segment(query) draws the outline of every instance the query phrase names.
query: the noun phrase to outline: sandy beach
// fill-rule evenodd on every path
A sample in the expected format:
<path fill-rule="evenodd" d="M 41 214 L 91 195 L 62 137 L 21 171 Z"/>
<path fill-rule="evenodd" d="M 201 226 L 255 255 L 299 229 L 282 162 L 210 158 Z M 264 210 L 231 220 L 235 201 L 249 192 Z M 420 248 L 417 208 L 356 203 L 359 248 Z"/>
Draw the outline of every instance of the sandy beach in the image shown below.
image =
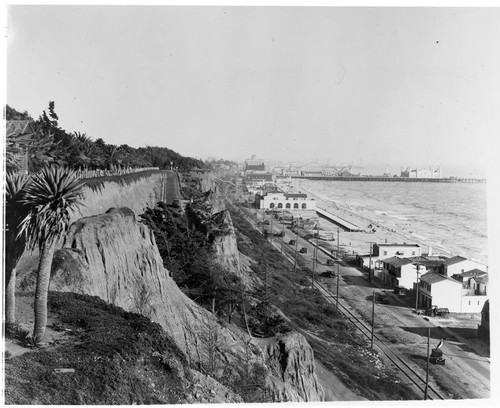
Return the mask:
<path fill-rule="evenodd" d="M 422 253 L 428 253 L 429 249 L 429 243 L 418 239 L 409 231 L 386 226 L 369 217 L 369 215 L 360 214 L 352 210 L 347 203 L 340 203 L 320 197 L 309 190 L 302 185 L 299 180 L 294 180 L 293 189 L 296 192 L 300 191 L 306 193 L 316 201 L 316 206 L 327 211 L 356 225 L 366 232 L 348 232 L 340 229 L 340 248 L 351 254 L 368 255 L 370 250 L 370 243 L 416 243 L 420 245 L 422 249 Z M 336 238 L 338 228 L 336 225 L 322 217 L 319 217 L 319 229 L 329 232 L 334 232 Z M 454 255 L 450 251 L 445 248 L 434 245 L 432 245 L 432 253 L 448 256 Z M 329 249 L 336 249 L 337 242 L 322 241 L 322 246 Z"/>

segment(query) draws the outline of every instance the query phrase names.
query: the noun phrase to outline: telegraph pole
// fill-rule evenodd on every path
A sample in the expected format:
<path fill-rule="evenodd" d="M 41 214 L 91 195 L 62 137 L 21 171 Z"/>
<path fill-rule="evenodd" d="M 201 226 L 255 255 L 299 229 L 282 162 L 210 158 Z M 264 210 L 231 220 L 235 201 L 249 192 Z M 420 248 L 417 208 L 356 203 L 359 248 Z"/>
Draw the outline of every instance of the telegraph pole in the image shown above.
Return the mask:
<path fill-rule="evenodd" d="M 340 263 L 339 256 L 339 233 L 340 231 L 338 227 L 337 232 L 337 261 L 336 259 L 337 265 L 337 274 L 336 301 L 336 308 L 338 311 L 339 303 L 339 284 L 340 272 L 340 268 L 339 261 Z"/>
<path fill-rule="evenodd" d="M 336 308 L 338 311 L 339 299 L 339 283 L 340 271 L 339 266 L 339 262 L 337 259 L 337 279 L 336 296 Z"/>
<path fill-rule="evenodd" d="M 372 242 L 370 242 L 370 246 L 369 261 L 369 266 L 368 279 L 371 284 L 371 265 L 372 261 L 371 263 L 372 251 Z"/>
<path fill-rule="evenodd" d="M 298 231 L 298 224 L 297 222 L 296 231 L 296 237 L 295 248 L 294 265 L 294 274 L 296 271 L 297 262 L 297 258 L 298 240 L 298 236 L 299 238 Z M 294 222 L 293 220 L 293 216 L 292 218 L 292 222 Z"/>
<path fill-rule="evenodd" d="M 424 400 L 427 400 L 428 392 L 429 372 L 430 349 L 430 328 L 428 328 L 428 333 L 427 352 L 427 357 L 426 376 L 426 381 L 424 395 Z"/>
<path fill-rule="evenodd" d="M 415 311 L 417 312 L 418 315 L 418 304 L 419 286 L 419 264 L 416 264 L 417 274 L 416 291 L 415 307 Z"/>
<path fill-rule="evenodd" d="M 371 348 L 373 351 L 374 337 L 374 326 L 375 308 L 375 295 L 376 297 L 375 291 L 373 291 L 372 308 L 372 322 L 371 341 Z"/>
<path fill-rule="evenodd" d="M 337 232 L 337 262 L 339 259 L 339 233 L 340 231 L 338 227 Z"/>
<path fill-rule="evenodd" d="M 283 207 L 282 216 L 282 234 L 281 249 L 281 253 L 283 253 L 283 243 L 285 235 L 284 231 L 285 229 L 284 211 L 284 209 Z"/>

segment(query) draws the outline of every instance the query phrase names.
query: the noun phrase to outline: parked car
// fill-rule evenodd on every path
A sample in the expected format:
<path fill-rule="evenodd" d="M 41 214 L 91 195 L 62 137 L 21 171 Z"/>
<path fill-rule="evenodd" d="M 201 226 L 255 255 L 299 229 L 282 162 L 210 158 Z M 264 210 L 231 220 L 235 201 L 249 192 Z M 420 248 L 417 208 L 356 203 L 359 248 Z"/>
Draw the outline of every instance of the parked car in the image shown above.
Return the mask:
<path fill-rule="evenodd" d="M 328 258 L 326 262 L 326 264 L 332 266 L 330 265 L 334 265 L 334 260 L 330 258 Z"/>
<path fill-rule="evenodd" d="M 295 245 L 296 243 L 296 241 L 292 239 L 292 240 L 289 241 L 290 246 L 291 245 Z"/>
<path fill-rule="evenodd" d="M 332 278 L 336 277 L 336 273 L 333 271 L 326 271 L 319 274 L 320 277 Z"/>
<path fill-rule="evenodd" d="M 307 253 L 307 248 L 303 247 L 298 251 L 301 253 Z"/>
<path fill-rule="evenodd" d="M 429 360 L 432 364 L 445 365 L 445 360 L 443 357 L 443 353 L 441 349 L 437 348 L 433 349 L 432 348 L 431 354 Z"/>

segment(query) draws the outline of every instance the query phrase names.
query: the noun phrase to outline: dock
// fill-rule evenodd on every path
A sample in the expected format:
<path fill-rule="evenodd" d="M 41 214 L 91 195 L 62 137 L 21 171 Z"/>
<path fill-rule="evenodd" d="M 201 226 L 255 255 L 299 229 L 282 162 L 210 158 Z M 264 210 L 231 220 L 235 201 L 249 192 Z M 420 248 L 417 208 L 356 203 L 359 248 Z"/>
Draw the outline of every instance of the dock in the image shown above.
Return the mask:
<path fill-rule="evenodd" d="M 476 183 L 485 184 L 487 179 L 471 178 L 456 178 L 452 177 L 448 178 L 420 178 L 398 177 L 374 176 L 358 176 L 354 175 L 346 176 L 325 176 L 321 175 L 313 176 L 306 176 L 292 175 L 291 178 L 296 179 L 322 180 L 327 181 L 368 181 L 391 182 L 415 182 L 426 183 L 430 182 L 437 183 L 471 183 L 478 184 Z"/>
<path fill-rule="evenodd" d="M 342 228 L 346 231 L 353 232 L 359 232 L 363 231 L 363 229 L 352 223 L 325 210 L 320 208 L 316 208 L 316 213 L 321 216 L 329 220 L 335 224 Z"/>

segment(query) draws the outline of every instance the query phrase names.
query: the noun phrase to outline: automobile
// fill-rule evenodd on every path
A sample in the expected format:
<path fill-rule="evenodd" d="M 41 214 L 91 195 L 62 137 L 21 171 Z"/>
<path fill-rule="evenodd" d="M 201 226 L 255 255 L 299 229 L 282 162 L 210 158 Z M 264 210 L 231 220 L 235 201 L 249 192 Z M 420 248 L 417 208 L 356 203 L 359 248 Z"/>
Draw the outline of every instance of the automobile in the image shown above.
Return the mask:
<path fill-rule="evenodd" d="M 295 245 L 296 243 L 296 241 L 292 239 L 292 240 L 289 241 L 290 246 L 291 245 Z"/>
<path fill-rule="evenodd" d="M 307 248 L 303 247 L 298 251 L 301 253 L 307 253 Z"/>
<path fill-rule="evenodd" d="M 334 265 L 334 260 L 329 258 L 328 260 L 327 258 L 326 264 L 330 266 L 333 265 Z"/>
<path fill-rule="evenodd" d="M 264 220 L 263 224 L 265 225 L 269 225 L 270 224 L 269 220 Z"/>
<path fill-rule="evenodd" d="M 336 273 L 333 271 L 326 271 L 319 274 L 320 277 L 332 278 L 336 277 Z"/>
<path fill-rule="evenodd" d="M 443 353 L 441 349 L 437 348 L 433 349 L 432 349 L 429 361 L 433 364 L 444 365 L 445 365 L 445 360 L 443 357 Z"/>

